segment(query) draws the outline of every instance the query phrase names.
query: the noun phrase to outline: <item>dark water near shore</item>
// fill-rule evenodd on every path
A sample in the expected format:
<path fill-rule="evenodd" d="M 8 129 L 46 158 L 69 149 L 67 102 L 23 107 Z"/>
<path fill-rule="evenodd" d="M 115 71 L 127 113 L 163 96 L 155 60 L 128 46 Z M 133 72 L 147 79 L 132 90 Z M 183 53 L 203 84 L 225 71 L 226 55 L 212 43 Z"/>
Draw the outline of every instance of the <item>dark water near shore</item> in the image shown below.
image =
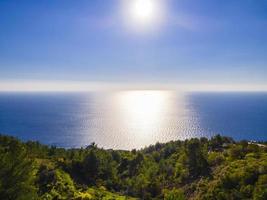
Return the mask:
<path fill-rule="evenodd" d="M 125 91 L 98 93 L 0 93 L 0 132 L 7 134 L 12 135 L 24 140 L 38 140 L 43 143 L 56 145 L 64 147 L 77 147 L 84 146 L 92 142 L 96 142 L 99 146 L 107 148 L 125 149 L 140 148 L 156 142 L 166 142 L 171 140 L 182 139 L 193 137 L 211 136 L 218 133 L 224 135 L 230 136 L 238 140 L 242 139 L 253 140 L 267 140 L 267 93 L 191 93 L 183 94 L 171 91 Z"/>

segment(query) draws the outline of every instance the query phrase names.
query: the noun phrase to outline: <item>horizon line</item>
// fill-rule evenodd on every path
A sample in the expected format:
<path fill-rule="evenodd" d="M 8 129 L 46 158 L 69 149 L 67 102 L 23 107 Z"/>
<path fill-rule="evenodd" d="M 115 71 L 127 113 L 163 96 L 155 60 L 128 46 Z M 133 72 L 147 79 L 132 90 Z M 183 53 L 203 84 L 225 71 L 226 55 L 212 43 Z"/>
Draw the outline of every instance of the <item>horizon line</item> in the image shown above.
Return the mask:
<path fill-rule="evenodd" d="M 177 90 L 186 92 L 189 91 L 195 91 L 228 92 L 267 92 L 267 84 L 211 84 L 195 83 L 191 84 L 183 83 L 146 83 L 112 82 L 94 82 L 84 81 L 86 82 L 78 81 L 0 81 L 0 92 L 87 92 L 91 91 L 120 90 Z"/>

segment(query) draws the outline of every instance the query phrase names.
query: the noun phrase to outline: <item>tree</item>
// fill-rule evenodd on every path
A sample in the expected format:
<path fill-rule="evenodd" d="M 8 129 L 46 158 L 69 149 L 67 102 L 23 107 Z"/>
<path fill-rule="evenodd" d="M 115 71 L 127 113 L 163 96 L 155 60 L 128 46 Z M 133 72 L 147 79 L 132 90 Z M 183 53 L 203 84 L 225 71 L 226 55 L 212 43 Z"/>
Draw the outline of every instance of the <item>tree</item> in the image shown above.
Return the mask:
<path fill-rule="evenodd" d="M 16 140 L 9 137 L 9 141 L 5 141 L 1 140 L 0 143 L 0 161 L 1 159 L 0 166 L 0 199 L 11 200 L 24 200 L 36 199 L 37 195 L 36 193 L 36 189 L 34 185 L 34 171 L 35 169 L 32 160 L 29 159 L 25 146 Z"/>
<path fill-rule="evenodd" d="M 143 153 L 142 155 L 140 152 L 139 152 L 136 157 L 132 160 L 131 161 L 129 167 L 129 172 L 130 176 L 133 176 L 137 173 L 139 166 L 144 159 Z"/>
<path fill-rule="evenodd" d="M 218 150 L 218 149 L 222 148 L 223 143 L 224 143 L 223 139 L 220 135 L 216 135 L 212 137 L 209 143 L 210 143 L 210 146 L 212 150 Z"/>
<path fill-rule="evenodd" d="M 186 164 L 188 168 L 189 172 L 189 175 L 193 178 L 195 178 L 200 175 L 206 175 L 209 171 L 209 167 L 207 159 L 207 156 L 202 148 L 200 141 L 197 139 L 191 139 L 186 145 L 185 153 L 186 155 Z"/>
<path fill-rule="evenodd" d="M 95 184 L 95 182 L 99 172 L 99 163 L 98 159 L 94 150 L 91 150 L 87 156 L 85 158 L 83 162 L 83 171 L 85 178 L 87 182 L 88 183 Z"/>

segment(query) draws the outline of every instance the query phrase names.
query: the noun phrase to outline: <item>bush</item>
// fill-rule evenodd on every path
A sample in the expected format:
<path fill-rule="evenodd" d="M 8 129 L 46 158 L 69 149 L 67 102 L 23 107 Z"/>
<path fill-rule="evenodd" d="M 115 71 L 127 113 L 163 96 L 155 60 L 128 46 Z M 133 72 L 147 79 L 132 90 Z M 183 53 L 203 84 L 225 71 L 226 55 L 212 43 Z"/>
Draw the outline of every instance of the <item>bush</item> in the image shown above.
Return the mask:
<path fill-rule="evenodd" d="M 178 189 L 174 189 L 170 190 L 165 190 L 164 193 L 164 200 L 185 200 L 185 197 L 182 190 Z"/>

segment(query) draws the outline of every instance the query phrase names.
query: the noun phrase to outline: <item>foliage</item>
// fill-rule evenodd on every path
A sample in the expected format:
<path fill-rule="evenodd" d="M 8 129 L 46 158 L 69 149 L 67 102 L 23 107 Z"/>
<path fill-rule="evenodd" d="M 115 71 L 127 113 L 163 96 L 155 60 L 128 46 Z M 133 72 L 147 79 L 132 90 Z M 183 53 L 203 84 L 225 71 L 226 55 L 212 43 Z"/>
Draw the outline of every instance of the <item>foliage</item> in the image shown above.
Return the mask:
<path fill-rule="evenodd" d="M 36 198 L 36 189 L 34 185 L 34 175 L 35 169 L 32 160 L 28 157 L 25 146 L 17 140 L 11 137 L 1 136 L 0 139 L 0 195 L 0 199 L 11 200 L 28 200 Z"/>
<path fill-rule="evenodd" d="M 43 145 L 38 142 L 31 141 L 24 143 L 12 137 L 0 136 L 0 199 L 43 199 L 47 200 L 58 199 L 92 200 L 103 199 L 156 199 L 174 200 L 195 199 L 215 200 L 242 199 L 262 200 L 267 198 L 267 148 L 264 147 L 264 142 L 259 145 L 249 143 L 245 141 L 236 142 L 230 138 L 217 135 L 209 140 L 204 138 L 181 141 L 172 141 L 165 144 L 158 143 L 140 150 L 125 151 L 119 150 L 106 150 L 99 148 L 93 143 L 86 148 L 74 149 L 67 149 Z"/>
<path fill-rule="evenodd" d="M 164 196 L 164 200 L 185 200 L 185 198 L 182 190 L 177 189 L 174 189 L 170 190 L 165 190 Z"/>

